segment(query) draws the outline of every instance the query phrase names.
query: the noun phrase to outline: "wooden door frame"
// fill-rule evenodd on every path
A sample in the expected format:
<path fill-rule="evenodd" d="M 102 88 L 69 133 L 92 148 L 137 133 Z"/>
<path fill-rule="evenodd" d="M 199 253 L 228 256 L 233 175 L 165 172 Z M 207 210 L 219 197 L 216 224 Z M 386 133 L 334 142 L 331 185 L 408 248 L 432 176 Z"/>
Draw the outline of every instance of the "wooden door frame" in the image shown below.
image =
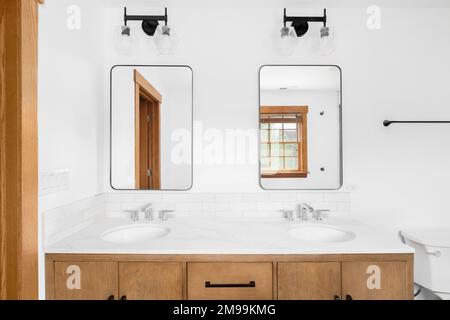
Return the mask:
<path fill-rule="evenodd" d="M 152 136 L 156 143 L 152 143 L 152 155 L 159 155 L 152 158 L 153 167 L 152 180 L 152 189 L 159 190 L 161 186 L 160 177 L 160 110 L 162 102 L 162 94 L 150 84 L 141 73 L 135 69 L 134 72 L 135 94 L 135 109 L 134 107 L 135 115 L 135 188 L 139 190 L 140 182 L 140 147 L 139 143 L 140 131 L 140 126 L 139 122 L 140 118 L 140 98 L 143 94 L 148 99 L 154 102 L 156 106 L 154 119 L 152 119 L 153 123 L 152 128 L 153 128 L 153 132 Z"/>
<path fill-rule="evenodd" d="M 0 0 L 0 97 L 0 242 L 0 299 L 38 299 L 38 158 L 37 117 L 37 66 L 38 6 L 44 0 Z"/>

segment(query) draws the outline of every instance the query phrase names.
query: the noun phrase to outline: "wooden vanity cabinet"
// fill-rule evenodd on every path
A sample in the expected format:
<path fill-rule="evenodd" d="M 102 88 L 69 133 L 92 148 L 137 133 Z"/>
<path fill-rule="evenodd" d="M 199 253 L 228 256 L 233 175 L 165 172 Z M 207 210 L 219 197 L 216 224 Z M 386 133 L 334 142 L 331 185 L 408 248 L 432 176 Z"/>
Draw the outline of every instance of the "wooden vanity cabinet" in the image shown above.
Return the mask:
<path fill-rule="evenodd" d="M 67 300 L 72 299 L 122 299 L 135 300 L 140 299 L 157 300 L 161 299 L 174 300 L 198 299 L 243 300 L 268 300 L 272 299 L 287 300 L 380 300 L 413 299 L 413 254 L 358 254 L 336 255 L 332 254 L 312 255 L 114 255 L 46 254 L 46 293 L 47 299 Z"/>

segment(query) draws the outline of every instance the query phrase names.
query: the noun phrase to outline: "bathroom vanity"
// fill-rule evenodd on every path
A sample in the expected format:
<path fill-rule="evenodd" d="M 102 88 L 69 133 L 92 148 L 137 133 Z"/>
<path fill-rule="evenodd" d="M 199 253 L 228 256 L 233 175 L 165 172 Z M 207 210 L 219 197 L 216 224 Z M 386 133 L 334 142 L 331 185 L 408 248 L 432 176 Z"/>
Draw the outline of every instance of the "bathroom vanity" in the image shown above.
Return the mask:
<path fill-rule="evenodd" d="M 187 203 L 187 216 L 177 212 L 176 219 L 168 219 L 167 210 L 161 210 L 158 217 L 154 216 L 152 206 L 121 204 L 117 217 L 108 216 L 46 246 L 46 294 L 48 299 L 172 299 L 201 300 L 205 299 L 292 300 L 413 299 L 413 250 L 399 241 L 348 218 L 321 219 L 325 210 L 315 210 L 305 202 L 298 206 L 297 215 L 291 210 L 283 210 L 285 220 L 275 214 L 280 209 L 294 207 L 298 198 L 286 204 L 289 194 L 278 204 L 265 203 L 266 194 L 254 204 L 241 204 L 242 218 L 234 218 L 225 210 L 236 205 L 232 199 L 229 203 Z M 332 65 L 309 66 L 267 65 L 260 68 L 259 121 L 259 181 L 262 188 L 268 190 L 337 190 L 343 185 L 342 110 L 342 76 L 340 67 Z M 192 185 L 192 147 L 193 81 L 192 69 L 186 66 L 114 66 L 111 71 L 111 187 L 118 190 L 188 190 Z M 175 133 L 184 138 L 185 143 L 179 145 L 167 139 Z M 259 210 L 252 218 L 245 217 L 249 210 Z M 178 212 L 184 205 L 178 200 L 174 202 Z M 335 203 L 322 209 L 341 207 Z M 125 218 L 124 210 L 130 213 L 131 220 Z M 174 160 L 173 154 L 185 155 Z M 160 207 L 166 197 L 158 199 Z"/>
<path fill-rule="evenodd" d="M 323 223 L 303 223 L 283 221 L 279 219 L 189 219 L 177 218 L 170 221 L 160 222 L 129 224 L 129 219 L 109 218 L 90 226 L 48 247 L 46 251 L 46 294 L 48 299 L 188 299 L 192 300 L 215 299 L 261 299 L 266 300 L 339 299 L 413 299 L 413 250 L 393 239 L 387 239 L 376 231 L 350 219 L 331 219 Z M 142 242 L 142 228 L 170 230 L 168 233 Z M 311 238 L 309 233 L 331 237 L 326 241 Z M 335 235 L 348 230 L 351 237 L 340 238 Z M 111 238 L 111 232 L 120 231 L 121 237 Z M 126 236 L 121 232 L 131 228 L 131 232 Z M 134 239 L 132 235 L 140 238 L 139 243 L 133 243 Z"/>

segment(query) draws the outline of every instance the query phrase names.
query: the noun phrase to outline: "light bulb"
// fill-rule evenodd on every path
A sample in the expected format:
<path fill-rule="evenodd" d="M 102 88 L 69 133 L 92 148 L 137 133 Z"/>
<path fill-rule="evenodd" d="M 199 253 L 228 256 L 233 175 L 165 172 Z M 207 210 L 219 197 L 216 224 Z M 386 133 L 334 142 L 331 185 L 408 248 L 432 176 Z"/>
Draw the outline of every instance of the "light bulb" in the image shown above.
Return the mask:
<path fill-rule="evenodd" d="M 280 53 L 283 55 L 291 55 L 294 51 L 298 43 L 298 41 L 294 28 L 290 27 L 283 27 L 280 32 L 281 33 L 280 38 L 279 45 Z"/>
<path fill-rule="evenodd" d="M 115 35 L 116 36 L 115 43 L 115 47 L 118 53 L 125 55 L 128 55 L 132 53 L 136 45 L 137 41 L 136 37 L 133 34 L 130 27 L 126 25 L 125 26 L 121 26 L 120 30 L 117 31 Z"/>
<path fill-rule="evenodd" d="M 171 28 L 166 25 L 161 25 L 163 26 L 158 26 L 154 36 L 154 42 L 157 50 L 160 54 L 164 55 L 168 55 L 173 54 L 175 49 L 177 45 L 177 40 L 176 36 L 172 32 Z"/>
<path fill-rule="evenodd" d="M 332 54 L 336 49 L 336 45 L 334 28 L 327 27 L 323 26 L 320 30 L 319 36 L 313 35 L 311 41 L 311 48 L 313 53 L 324 56 Z"/>

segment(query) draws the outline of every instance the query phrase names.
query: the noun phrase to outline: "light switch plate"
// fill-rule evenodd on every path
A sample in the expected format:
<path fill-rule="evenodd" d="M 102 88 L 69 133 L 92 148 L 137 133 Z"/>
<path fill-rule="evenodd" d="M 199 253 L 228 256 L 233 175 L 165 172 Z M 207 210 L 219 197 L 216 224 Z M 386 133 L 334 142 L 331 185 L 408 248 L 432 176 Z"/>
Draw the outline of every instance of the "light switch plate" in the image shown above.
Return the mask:
<path fill-rule="evenodd" d="M 69 189 L 70 180 L 69 177 L 69 169 L 52 169 L 54 170 L 41 171 L 39 179 L 39 196 L 46 195 L 61 192 Z"/>

